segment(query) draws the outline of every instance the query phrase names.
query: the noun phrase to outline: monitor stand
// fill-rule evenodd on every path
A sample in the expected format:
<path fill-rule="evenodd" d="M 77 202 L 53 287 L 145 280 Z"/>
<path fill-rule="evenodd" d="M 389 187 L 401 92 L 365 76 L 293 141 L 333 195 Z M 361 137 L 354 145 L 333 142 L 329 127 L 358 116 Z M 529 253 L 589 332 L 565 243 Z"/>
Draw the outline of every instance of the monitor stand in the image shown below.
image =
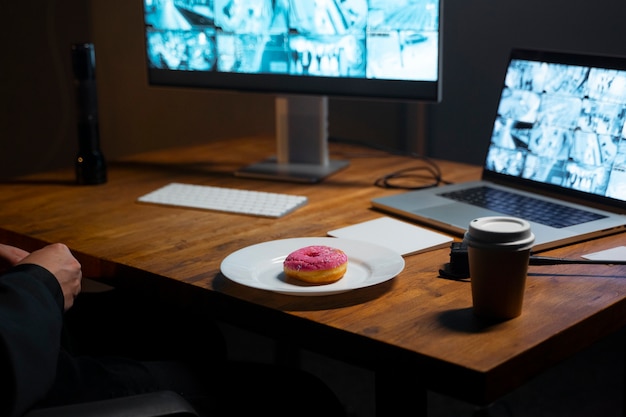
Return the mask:
<path fill-rule="evenodd" d="M 329 159 L 328 142 L 328 98 L 324 96 L 309 96 L 290 95 L 286 96 L 277 96 L 275 100 L 276 114 L 277 156 L 243 168 L 235 172 L 235 176 L 312 183 L 319 182 L 335 172 L 348 166 L 349 162 L 344 160 L 333 160 Z"/>

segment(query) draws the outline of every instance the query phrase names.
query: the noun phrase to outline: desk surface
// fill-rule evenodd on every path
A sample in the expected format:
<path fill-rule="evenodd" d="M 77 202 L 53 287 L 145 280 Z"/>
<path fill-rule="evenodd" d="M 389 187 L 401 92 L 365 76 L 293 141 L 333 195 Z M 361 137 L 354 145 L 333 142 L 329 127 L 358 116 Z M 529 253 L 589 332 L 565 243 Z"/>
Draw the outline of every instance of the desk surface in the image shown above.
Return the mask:
<path fill-rule="evenodd" d="M 100 276 L 119 285 L 141 286 L 173 299 L 204 308 L 233 323 L 280 338 L 287 338 L 296 344 L 368 368 L 417 375 L 422 386 L 478 404 L 487 404 L 564 358 L 626 324 L 626 266 L 571 265 L 530 267 L 523 316 L 500 324 L 484 324 L 472 316 L 470 284 L 438 278 L 438 270 L 448 259 L 448 248 L 406 257 L 406 267 L 397 277 L 381 285 L 331 296 L 315 297 L 288 296 L 244 287 L 222 276 L 219 269 L 222 259 L 233 251 L 257 243 L 281 238 L 325 236 L 327 231 L 383 215 L 371 209 L 370 199 L 403 191 L 373 187 L 375 179 L 398 169 L 420 165 L 416 160 L 347 145 L 331 145 L 333 156 L 349 158 L 352 165 L 319 184 L 297 184 L 237 178 L 231 172 L 243 165 L 258 161 L 273 152 L 273 140 L 250 138 L 187 148 L 149 153 L 109 164 L 109 182 L 98 186 L 75 186 L 71 169 L 39 174 L 0 184 L 0 240 L 33 249 L 45 242 L 63 241 L 79 256 L 87 276 Z M 137 197 L 173 181 L 308 195 L 309 204 L 282 218 L 270 219 L 136 203 Z M 615 235 L 547 252 L 551 256 L 570 257 L 623 245 L 623 235 Z M 444 179 L 451 181 L 477 179 L 481 171 L 476 167 L 440 161 Z"/>

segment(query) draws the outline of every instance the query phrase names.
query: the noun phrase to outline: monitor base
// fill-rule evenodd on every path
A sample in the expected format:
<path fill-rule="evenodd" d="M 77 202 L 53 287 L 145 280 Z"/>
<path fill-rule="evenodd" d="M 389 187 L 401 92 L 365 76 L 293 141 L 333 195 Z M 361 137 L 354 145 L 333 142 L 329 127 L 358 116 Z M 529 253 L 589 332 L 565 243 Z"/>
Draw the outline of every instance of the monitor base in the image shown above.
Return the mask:
<path fill-rule="evenodd" d="M 349 165 L 349 161 L 343 160 L 330 160 L 327 165 L 299 163 L 278 163 L 275 157 L 242 168 L 234 173 L 237 177 L 242 177 L 264 179 L 276 180 L 305 183 L 316 183 L 344 168 Z"/>

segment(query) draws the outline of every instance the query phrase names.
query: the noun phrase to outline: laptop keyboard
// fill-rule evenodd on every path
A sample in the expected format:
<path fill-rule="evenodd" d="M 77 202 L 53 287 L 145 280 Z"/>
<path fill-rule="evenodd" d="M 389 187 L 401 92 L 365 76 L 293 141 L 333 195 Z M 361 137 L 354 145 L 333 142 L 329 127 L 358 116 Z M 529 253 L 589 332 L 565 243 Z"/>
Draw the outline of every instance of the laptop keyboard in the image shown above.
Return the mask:
<path fill-rule="evenodd" d="M 485 186 L 480 186 L 463 190 L 442 193 L 438 195 L 450 199 L 495 211 L 503 214 L 521 218 L 541 224 L 558 228 L 562 228 L 607 217 L 599 214 L 546 201 L 539 199 Z"/>

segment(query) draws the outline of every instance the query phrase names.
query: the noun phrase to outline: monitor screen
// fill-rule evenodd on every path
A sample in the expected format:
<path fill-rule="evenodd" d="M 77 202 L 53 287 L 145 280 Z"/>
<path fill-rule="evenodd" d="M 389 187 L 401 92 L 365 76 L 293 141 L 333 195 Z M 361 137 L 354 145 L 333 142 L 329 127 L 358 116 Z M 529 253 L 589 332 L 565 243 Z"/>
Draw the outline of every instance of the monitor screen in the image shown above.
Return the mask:
<path fill-rule="evenodd" d="M 153 85 L 177 86 L 271 93 L 288 99 L 287 103 L 277 103 L 277 130 L 281 129 L 280 122 L 283 112 L 291 118 L 293 113 L 320 111 L 322 127 L 318 128 L 316 116 L 312 128 L 314 137 L 325 134 L 326 97 L 358 97 L 371 99 L 414 100 L 435 102 L 441 99 L 441 0 L 144 0 L 145 39 L 149 82 Z M 308 101 L 295 103 L 292 97 Z"/>

